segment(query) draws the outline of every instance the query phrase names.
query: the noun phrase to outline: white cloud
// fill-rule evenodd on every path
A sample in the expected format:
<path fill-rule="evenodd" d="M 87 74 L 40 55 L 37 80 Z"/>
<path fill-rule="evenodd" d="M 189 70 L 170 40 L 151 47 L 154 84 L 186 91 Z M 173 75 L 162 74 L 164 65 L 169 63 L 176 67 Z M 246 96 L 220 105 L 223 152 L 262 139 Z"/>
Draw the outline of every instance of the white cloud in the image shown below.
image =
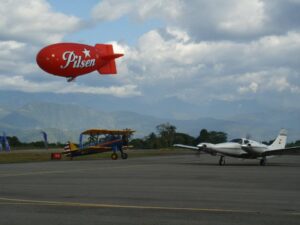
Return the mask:
<path fill-rule="evenodd" d="M 35 58 L 34 52 L 36 48 L 31 46 L 31 45 L 21 42 L 14 41 L 10 40 L 12 41 L 0 41 L 0 75 L 3 74 L 7 74 L 8 76 L 12 74 L 21 74 L 25 75 L 25 74 L 29 75 L 32 73 L 37 71 L 36 65 L 33 61 Z"/>
<path fill-rule="evenodd" d="M 10 0 L 8 1 L 2 1 L 0 9 L 0 39 L 21 41 L 43 43 L 52 43 L 61 41 L 64 36 L 65 35 L 76 30 L 81 27 L 81 22 L 79 18 L 72 16 L 68 16 L 62 13 L 54 12 L 49 4 L 46 0 L 28 0 L 24 1 L 20 0 Z"/>
<path fill-rule="evenodd" d="M 23 76 L 6 76 L 0 75 L 0 90 L 13 90 L 34 93 L 44 93 L 48 92 L 57 93 L 81 93 L 86 94 L 105 95 L 109 95 L 119 97 L 126 97 L 137 96 L 141 95 L 141 92 L 137 90 L 137 86 L 133 85 L 116 86 L 104 87 L 95 87 L 77 84 L 78 83 L 67 83 L 64 81 L 51 81 L 47 82 L 45 81 L 41 82 L 37 82 L 25 79 Z"/>
<path fill-rule="evenodd" d="M 146 0 L 133 0 L 129 1 L 125 0 L 102 0 L 96 5 L 92 11 L 93 18 L 102 21 L 109 21 L 118 19 L 125 15 L 129 14 L 133 17 L 144 20 L 148 18 L 159 17 L 175 18 L 179 16 L 180 10 L 181 5 L 182 5 L 181 1 L 177 0 L 163 0 L 165 1 L 157 0 L 148 1 Z"/>
<path fill-rule="evenodd" d="M 188 0 L 190 1 L 168 0 L 163 1 L 159 0 L 150 1 L 142 0 L 134 0 L 130 1 L 122 0 L 102 0 L 93 9 L 92 14 L 95 19 L 100 21 L 115 20 L 125 16 L 129 16 L 142 21 L 147 19 L 156 18 L 163 20 L 168 27 L 176 27 L 187 32 L 191 38 L 198 41 L 203 40 L 247 40 L 254 39 L 273 34 L 284 34 L 291 30 L 299 30 L 299 25 L 300 13 L 299 15 L 300 5 L 298 0 L 288 0 L 284 1 L 280 0 L 228 0 L 224 1 L 214 0 L 210 1 L 204 0 Z"/>
<path fill-rule="evenodd" d="M 258 89 L 258 85 L 259 86 L 256 82 L 252 82 L 247 86 L 240 87 L 238 91 L 243 94 L 249 92 L 251 92 L 256 93 Z"/>
<path fill-rule="evenodd" d="M 88 94 L 105 95 L 109 95 L 119 97 L 125 97 L 140 96 L 141 92 L 137 90 L 137 86 L 135 85 L 114 86 L 106 87 L 91 87 L 83 85 L 75 84 L 73 84 L 70 86 L 65 87 L 61 90 L 56 91 L 56 93 L 79 93 Z"/>
<path fill-rule="evenodd" d="M 93 10 L 92 14 L 95 19 L 102 20 L 108 20 L 108 21 L 117 19 L 127 14 L 131 11 L 132 11 L 132 5 L 126 1 L 102 1 L 98 3 Z"/>
<path fill-rule="evenodd" d="M 280 93 L 285 91 L 294 94 L 300 93 L 300 85 L 292 83 L 291 78 L 293 73 L 287 69 L 283 68 L 277 68 L 276 70 L 262 71 L 259 72 L 242 74 L 235 78 L 231 77 L 232 79 L 236 79 L 237 84 L 241 84 L 244 86 L 239 87 L 238 92 L 242 94 L 246 94 L 249 92 L 255 93 L 259 91 L 263 93 L 270 92 L 276 92 Z"/>
<path fill-rule="evenodd" d="M 264 7 L 264 2 L 259 0 L 254 0 L 250 1 L 246 0 L 239 0 L 232 5 L 231 9 L 225 12 L 222 18 L 219 23 L 219 27 L 223 30 L 236 33 L 242 33 L 255 32 L 259 31 L 263 28 L 266 18 Z"/>
<path fill-rule="evenodd" d="M 300 83 L 295 83 L 294 80 L 300 79 L 298 58 L 300 50 L 300 33 L 290 32 L 285 35 L 278 35 L 266 36 L 254 41 L 241 43 L 233 41 L 191 41 L 189 36 L 185 32 L 178 29 L 174 33 L 172 29 L 167 28 L 163 33 L 157 30 L 149 31 L 140 38 L 137 46 L 133 47 L 119 44 L 119 48 L 125 50 L 125 56 L 120 62 L 119 67 L 120 75 L 119 79 L 137 86 L 152 98 L 156 98 L 176 96 L 185 101 L 195 104 L 205 99 L 216 99 L 230 101 L 244 98 L 282 92 L 293 94 L 298 93 Z"/>

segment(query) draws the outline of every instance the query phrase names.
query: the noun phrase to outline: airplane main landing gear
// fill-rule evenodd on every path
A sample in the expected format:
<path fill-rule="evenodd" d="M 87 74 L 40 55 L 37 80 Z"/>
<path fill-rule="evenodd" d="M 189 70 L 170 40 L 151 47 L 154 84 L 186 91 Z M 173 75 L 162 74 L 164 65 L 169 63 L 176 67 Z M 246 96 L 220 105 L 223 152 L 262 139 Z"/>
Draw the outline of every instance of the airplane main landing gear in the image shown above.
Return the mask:
<path fill-rule="evenodd" d="M 117 153 L 112 153 L 111 158 L 113 160 L 117 160 L 118 158 L 118 157 Z"/>
<path fill-rule="evenodd" d="M 223 156 L 221 156 L 219 162 L 219 164 L 220 166 L 225 165 L 225 157 Z"/>
<path fill-rule="evenodd" d="M 128 154 L 126 153 L 121 153 L 121 158 L 123 159 L 127 159 L 128 158 Z"/>
<path fill-rule="evenodd" d="M 266 164 L 266 158 L 264 156 L 260 161 L 260 165 L 263 166 L 267 165 Z"/>
<path fill-rule="evenodd" d="M 112 152 L 111 159 L 113 160 L 117 160 L 118 159 L 118 155 L 115 151 L 113 154 Z M 127 159 L 128 158 L 128 154 L 123 152 L 122 150 L 121 152 L 121 158 L 123 159 Z"/>

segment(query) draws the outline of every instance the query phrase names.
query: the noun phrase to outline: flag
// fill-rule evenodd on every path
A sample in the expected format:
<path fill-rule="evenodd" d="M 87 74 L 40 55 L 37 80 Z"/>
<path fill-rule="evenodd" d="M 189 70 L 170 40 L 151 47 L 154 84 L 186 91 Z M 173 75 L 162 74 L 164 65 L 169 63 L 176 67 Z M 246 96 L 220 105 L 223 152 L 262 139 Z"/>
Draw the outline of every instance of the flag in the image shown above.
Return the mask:
<path fill-rule="evenodd" d="M 2 146 L 3 139 L 1 135 L 0 137 L 0 150 L 1 152 L 3 147 Z"/>
<path fill-rule="evenodd" d="M 43 136 L 44 144 L 46 149 L 48 149 L 48 142 L 47 137 L 47 133 L 43 131 L 41 131 L 41 133 Z"/>
<path fill-rule="evenodd" d="M 3 132 L 3 135 L 4 143 L 6 151 L 10 151 L 10 146 L 7 138 L 5 132 Z"/>

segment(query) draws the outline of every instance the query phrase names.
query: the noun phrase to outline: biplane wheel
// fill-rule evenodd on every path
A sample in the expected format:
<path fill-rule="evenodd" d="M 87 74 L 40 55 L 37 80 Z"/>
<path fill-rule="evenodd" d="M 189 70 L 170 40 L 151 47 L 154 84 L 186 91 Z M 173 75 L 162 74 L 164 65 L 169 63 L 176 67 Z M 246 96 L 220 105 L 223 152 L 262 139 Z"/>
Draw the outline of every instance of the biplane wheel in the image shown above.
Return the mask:
<path fill-rule="evenodd" d="M 127 159 L 128 158 L 128 154 L 126 153 L 122 153 L 121 155 L 122 159 Z"/>
<path fill-rule="evenodd" d="M 112 153 L 111 158 L 113 160 L 117 160 L 118 159 L 118 155 L 116 153 Z"/>

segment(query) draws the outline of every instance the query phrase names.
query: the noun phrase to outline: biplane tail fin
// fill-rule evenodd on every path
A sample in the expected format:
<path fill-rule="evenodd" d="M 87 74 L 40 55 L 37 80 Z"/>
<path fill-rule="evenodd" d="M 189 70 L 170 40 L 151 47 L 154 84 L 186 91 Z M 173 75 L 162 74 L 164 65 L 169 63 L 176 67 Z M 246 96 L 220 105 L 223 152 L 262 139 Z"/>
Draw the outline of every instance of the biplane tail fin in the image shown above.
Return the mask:
<path fill-rule="evenodd" d="M 99 73 L 103 75 L 110 74 L 115 74 L 117 73 L 116 62 L 115 64 L 115 59 L 120 57 L 124 55 L 122 54 L 118 54 L 114 53 L 113 48 L 114 47 L 110 44 L 96 44 L 95 48 L 96 47 L 100 53 L 100 57 L 103 61 L 103 62 L 98 70 Z"/>
<path fill-rule="evenodd" d="M 73 143 L 70 142 L 69 145 L 70 147 L 70 151 L 73 151 L 78 149 L 77 145 Z"/>

